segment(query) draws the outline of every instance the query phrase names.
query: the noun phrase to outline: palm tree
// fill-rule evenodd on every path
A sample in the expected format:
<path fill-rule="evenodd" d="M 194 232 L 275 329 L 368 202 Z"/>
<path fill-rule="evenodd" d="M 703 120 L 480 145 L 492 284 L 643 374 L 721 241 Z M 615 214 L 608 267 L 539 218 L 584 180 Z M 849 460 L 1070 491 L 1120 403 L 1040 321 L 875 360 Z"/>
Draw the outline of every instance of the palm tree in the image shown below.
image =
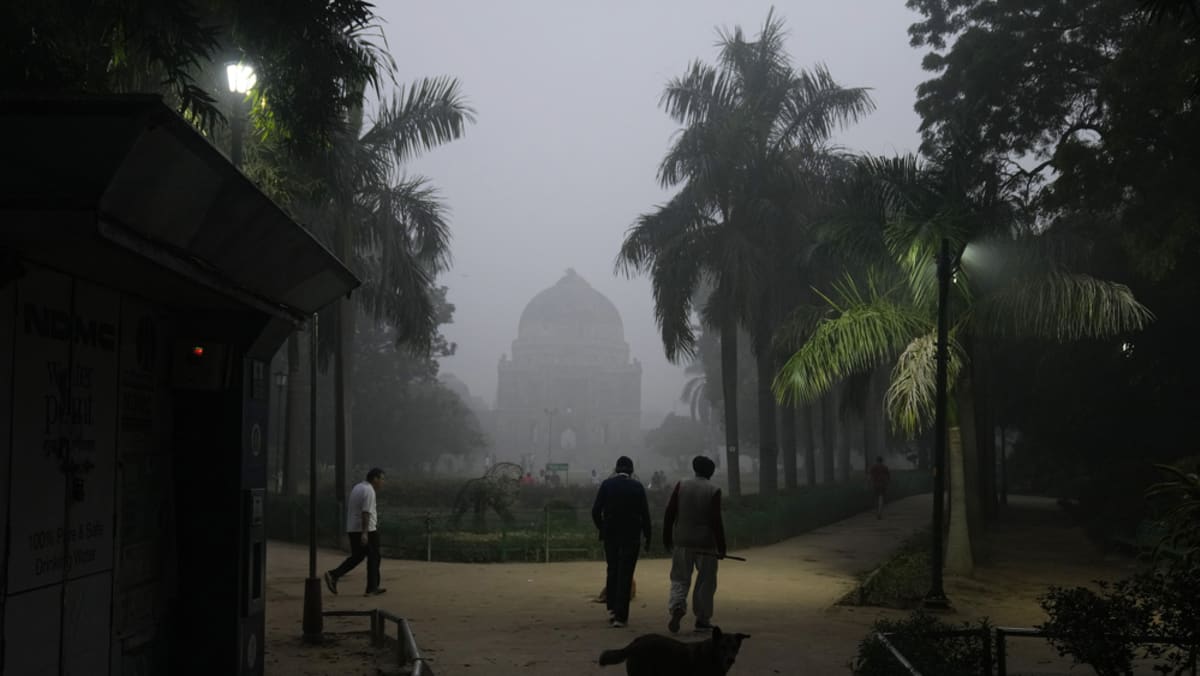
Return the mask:
<path fill-rule="evenodd" d="M 770 339 L 780 317 L 779 300 L 773 295 L 772 272 L 782 234 L 795 225 L 771 198 L 788 182 L 795 153 L 817 147 L 840 125 L 853 121 L 873 108 L 865 90 L 839 87 L 823 66 L 796 73 L 785 50 L 783 24 L 771 10 L 756 40 L 747 40 L 740 28 L 720 32 L 718 66 L 695 61 L 685 75 L 668 82 L 661 104 L 681 128 L 660 167 L 659 178 L 664 187 L 681 187 L 673 200 L 639 219 L 628 233 L 617 262 L 626 271 L 650 271 L 654 288 L 656 313 L 668 358 L 691 354 L 695 340 L 691 329 L 692 293 L 703 278 L 710 281 L 714 290 L 702 310 L 708 325 L 719 328 L 722 348 L 722 378 L 730 493 L 740 494 L 736 398 L 736 334 L 739 324 L 749 329 L 755 347 L 759 379 L 760 491 L 771 494 L 776 488 L 775 402 L 769 388 L 776 367 Z"/>
<path fill-rule="evenodd" d="M 892 423 L 912 435 L 932 421 L 934 405 L 934 335 L 936 308 L 934 257 L 938 241 L 949 238 L 961 264 L 952 288 L 950 377 L 959 428 L 950 445 L 951 523 L 946 566 L 949 573 L 966 574 L 972 566 L 966 500 L 978 487 L 966 480 L 976 439 L 973 428 L 974 391 L 971 374 L 976 336 L 995 340 L 1031 338 L 1065 341 L 1113 336 L 1141 329 L 1152 317 L 1125 286 L 1066 271 L 1052 244 L 1053 230 L 1037 237 L 1022 227 L 1003 182 L 978 170 L 966 171 L 951 158 L 944 163 L 922 163 L 912 157 L 863 160 L 863 169 L 873 180 L 874 195 L 864 196 L 884 204 L 884 235 L 892 255 L 892 267 L 843 278 L 826 297 L 833 314 L 821 322 L 807 342 L 791 357 L 775 381 L 775 392 L 785 400 L 811 401 L 847 377 L 895 360 L 885 401 Z M 970 185 L 963 177 L 984 176 Z"/>
<path fill-rule="evenodd" d="M 449 265 L 449 228 L 446 211 L 435 188 L 423 177 L 404 174 L 403 165 L 418 154 L 460 137 L 475 116 L 452 78 L 426 78 L 398 91 L 391 100 L 382 104 L 375 119 L 365 131 L 361 106 L 353 111 L 344 130 L 336 136 L 334 146 L 313 168 L 321 187 L 300 210 L 364 282 L 354 301 L 374 320 L 395 328 L 397 346 L 426 351 L 437 329 L 437 311 L 433 296 L 435 275 Z M 335 330 L 323 332 L 334 339 L 323 344 L 333 352 L 335 374 L 335 454 L 337 495 L 342 498 L 352 451 L 349 378 L 355 328 L 355 305 L 344 298 L 328 316 Z"/>

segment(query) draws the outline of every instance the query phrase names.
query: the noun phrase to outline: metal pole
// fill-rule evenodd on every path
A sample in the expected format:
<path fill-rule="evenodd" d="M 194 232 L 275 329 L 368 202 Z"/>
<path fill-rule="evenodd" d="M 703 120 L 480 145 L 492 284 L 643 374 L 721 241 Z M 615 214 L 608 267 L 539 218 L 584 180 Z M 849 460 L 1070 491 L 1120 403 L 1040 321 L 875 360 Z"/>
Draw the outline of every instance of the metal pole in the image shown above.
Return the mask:
<path fill-rule="evenodd" d="M 547 458 L 546 469 L 546 478 L 548 483 L 549 477 L 552 447 L 553 425 L 553 417 L 557 410 L 553 410 L 547 409 L 546 411 L 548 418 Z"/>
<path fill-rule="evenodd" d="M 305 590 L 302 627 L 304 640 L 310 643 L 320 643 L 323 637 L 323 627 L 321 582 L 317 575 L 317 431 L 317 411 L 318 317 L 313 313 L 310 340 L 310 397 L 309 518 L 309 574 L 305 582 Z"/>
<path fill-rule="evenodd" d="M 949 602 L 945 595 L 943 584 L 943 547 L 947 428 L 948 299 L 951 269 L 948 239 L 942 238 L 937 264 L 938 302 L 936 361 L 936 386 L 934 442 L 933 511 L 931 565 L 931 587 L 925 599 L 925 606 L 931 608 L 948 608 Z"/>
<path fill-rule="evenodd" d="M 548 505 L 544 506 L 545 524 L 545 562 L 550 564 L 550 533 L 549 510 Z"/>

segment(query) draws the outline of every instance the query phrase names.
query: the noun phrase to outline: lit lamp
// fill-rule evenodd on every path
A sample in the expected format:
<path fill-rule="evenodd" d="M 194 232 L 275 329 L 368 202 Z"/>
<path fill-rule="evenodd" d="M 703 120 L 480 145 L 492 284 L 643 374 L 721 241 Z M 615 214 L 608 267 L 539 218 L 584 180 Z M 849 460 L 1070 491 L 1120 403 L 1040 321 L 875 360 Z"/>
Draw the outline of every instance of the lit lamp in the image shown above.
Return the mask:
<path fill-rule="evenodd" d="M 234 106 L 234 110 L 231 119 L 231 142 L 230 157 L 233 164 L 240 169 L 242 162 L 242 142 L 244 119 L 240 98 L 245 96 L 257 83 L 256 73 L 250 65 L 240 62 L 226 64 L 226 70 L 227 82 L 230 93 L 241 95 Z"/>

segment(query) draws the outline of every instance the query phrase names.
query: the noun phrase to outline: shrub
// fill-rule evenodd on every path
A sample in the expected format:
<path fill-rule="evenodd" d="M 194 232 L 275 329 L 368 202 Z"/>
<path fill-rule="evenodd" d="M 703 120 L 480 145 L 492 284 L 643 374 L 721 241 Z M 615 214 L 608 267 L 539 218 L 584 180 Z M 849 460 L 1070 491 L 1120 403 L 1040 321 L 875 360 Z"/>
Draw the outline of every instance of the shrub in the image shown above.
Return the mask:
<path fill-rule="evenodd" d="M 884 607 L 902 609 L 911 609 L 917 607 L 929 589 L 931 564 L 930 559 L 931 536 L 926 530 L 910 538 L 884 563 L 869 574 L 857 588 L 845 596 L 840 603 L 844 605 Z"/>
<path fill-rule="evenodd" d="M 858 652 L 851 666 L 853 673 L 860 676 L 908 676 L 910 672 L 902 666 L 878 637 L 879 633 L 886 634 L 890 642 L 924 676 L 956 676 L 979 673 L 983 670 L 987 655 L 983 638 L 991 632 L 990 623 L 986 618 L 975 623 L 964 623 L 957 626 L 946 623 L 935 617 L 918 611 L 904 620 L 879 620 L 873 626 L 872 632 L 859 644 Z M 971 635 L 946 637 L 945 632 L 971 631 Z"/>

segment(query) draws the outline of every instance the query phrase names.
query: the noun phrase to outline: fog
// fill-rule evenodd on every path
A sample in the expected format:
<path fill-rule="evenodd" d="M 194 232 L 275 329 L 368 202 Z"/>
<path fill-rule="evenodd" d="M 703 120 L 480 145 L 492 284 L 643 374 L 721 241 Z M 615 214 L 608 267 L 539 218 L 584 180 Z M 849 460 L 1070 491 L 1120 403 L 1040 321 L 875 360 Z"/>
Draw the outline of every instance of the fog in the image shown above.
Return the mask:
<path fill-rule="evenodd" d="M 459 346 L 457 354 L 442 361 L 442 371 L 455 374 L 490 405 L 495 403 L 498 360 L 511 349 L 522 308 L 538 292 L 554 284 L 569 266 L 614 302 L 621 314 L 632 355 L 643 363 L 643 424 L 655 425 L 666 412 L 685 410 L 678 402 L 684 379 L 682 368 L 666 362 L 654 322 L 649 281 L 614 276 L 613 261 L 628 224 L 668 196 L 658 185 L 655 171 L 676 126 L 657 106 L 664 84 L 697 58 L 713 61 L 717 27 L 741 25 L 750 36 L 756 34 L 772 5 L 767 2 L 720 3 L 715 0 L 586 3 L 534 0 L 506 3 L 442 0 L 434 2 L 380 2 L 387 40 L 405 81 L 438 74 L 458 77 L 479 118 L 463 138 L 412 162 L 410 170 L 432 178 L 452 211 L 454 266 L 442 279 L 457 312 L 445 335 Z M 890 154 L 916 150 L 919 118 L 912 109 L 915 87 L 923 78 L 920 52 L 909 47 L 906 29 L 915 17 L 901 2 L 851 1 L 832 3 L 814 0 L 775 5 L 789 28 L 788 50 L 798 68 L 824 62 L 841 85 L 871 87 L 878 111 L 834 139 L 851 150 Z"/>

